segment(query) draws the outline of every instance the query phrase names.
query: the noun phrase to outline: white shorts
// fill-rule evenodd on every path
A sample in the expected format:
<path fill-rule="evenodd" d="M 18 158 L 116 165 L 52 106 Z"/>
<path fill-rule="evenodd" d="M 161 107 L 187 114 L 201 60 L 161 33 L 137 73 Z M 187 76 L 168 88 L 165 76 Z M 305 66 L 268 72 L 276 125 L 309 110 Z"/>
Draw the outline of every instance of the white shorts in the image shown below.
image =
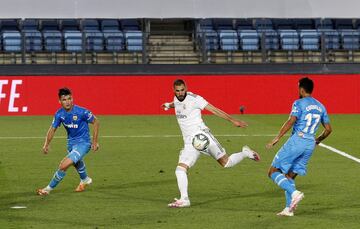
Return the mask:
<path fill-rule="evenodd" d="M 189 168 L 193 166 L 196 162 L 200 155 L 200 153 L 213 157 L 216 161 L 222 157 L 226 154 L 225 150 L 220 144 L 216 138 L 211 134 L 209 130 L 204 130 L 194 134 L 202 133 L 208 137 L 210 141 L 210 143 L 206 151 L 199 151 L 195 149 L 191 143 L 188 143 L 192 141 L 186 141 L 184 147 L 180 152 L 179 158 L 179 162 L 177 163 L 182 163 L 187 165 Z"/>

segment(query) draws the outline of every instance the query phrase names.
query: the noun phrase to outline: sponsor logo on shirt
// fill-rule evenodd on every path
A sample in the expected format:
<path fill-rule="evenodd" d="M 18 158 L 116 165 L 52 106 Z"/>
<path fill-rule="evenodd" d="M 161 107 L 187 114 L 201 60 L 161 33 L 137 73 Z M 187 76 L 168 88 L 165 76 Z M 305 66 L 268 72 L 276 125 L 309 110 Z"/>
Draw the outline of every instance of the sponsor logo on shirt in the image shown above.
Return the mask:
<path fill-rule="evenodd" d="M 68 128 L 72 128 L 77 129 L 78 128 L 78 124 L 71 123 L 69 124 L 65 124 L 64 122 L 64 126 L 66 126 Z"/>

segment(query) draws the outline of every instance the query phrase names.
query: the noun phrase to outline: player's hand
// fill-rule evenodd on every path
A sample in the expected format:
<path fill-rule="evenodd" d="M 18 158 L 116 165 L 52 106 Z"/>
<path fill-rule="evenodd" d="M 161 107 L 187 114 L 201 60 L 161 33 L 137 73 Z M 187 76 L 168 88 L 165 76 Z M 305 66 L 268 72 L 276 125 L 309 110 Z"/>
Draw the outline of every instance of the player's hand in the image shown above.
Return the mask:
<path fill-rule="evenodd" d="M 42 148 L 42 150 L 44 154 L 48 154 L 49 150 L 49 146 L 48 145 L 44 145 Z"/>
<path fill-rule="evenodd" d="M 91 148 L 93 151 L 97 151 L 99 148 L 99 144 L 97 142 L 93 142 L 91 146 Z"/>
<path fill-rule="evenodd" d="M 266 147 L 267 149 L 271 149 L 275 144 L 278 144 L 276 143 L 280 140 L 279 139 L 278 137 L 275 137 L 272 141 L 267 144 Z"/>
<path fill-rule="evenodd" d="M 170 103 L 166 102 L 165 104 L 164 102 L 161 106 L 165 111 L 169 110 L 171 108 Z"/>
<path fill-rule="evenodd" d="M 248 124 L 246 122 L 238 120 L 234 120 L 232 123 L 235 125 L 233 126 L 244 128 L 248 126 Z"/>

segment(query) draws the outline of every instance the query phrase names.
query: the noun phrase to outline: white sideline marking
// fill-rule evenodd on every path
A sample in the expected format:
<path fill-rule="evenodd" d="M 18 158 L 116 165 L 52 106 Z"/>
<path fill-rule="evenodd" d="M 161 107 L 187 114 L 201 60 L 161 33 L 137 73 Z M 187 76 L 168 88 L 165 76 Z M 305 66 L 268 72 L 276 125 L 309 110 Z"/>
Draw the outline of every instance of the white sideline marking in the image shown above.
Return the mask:
<path fill-rule="evenodd" d="M 346 153 L 330 146 L 326 145 L 322 143 L 320 143 L 319 146 L 320 146 L 327 149 L 340 155 L 352 160 L 357 162 L 360 163 L 360 159 Z"/>
<path fill-rule="evenodd" d="M 98 136 L 101 138 L 173 138 L 182 137 L 182 135 L 106 135 L 102 136 Z M 220 134 L 214 136 L 221 137 L 270 137 L 277 136 L 274 134 L 254 134 L 250 135 L 246 134 Z M 45 136 L 0 136 L 0 140 L 23 139 L 45 139 Z M 66 138 L 66 136 L 56 136 L 53 138 Z"/>

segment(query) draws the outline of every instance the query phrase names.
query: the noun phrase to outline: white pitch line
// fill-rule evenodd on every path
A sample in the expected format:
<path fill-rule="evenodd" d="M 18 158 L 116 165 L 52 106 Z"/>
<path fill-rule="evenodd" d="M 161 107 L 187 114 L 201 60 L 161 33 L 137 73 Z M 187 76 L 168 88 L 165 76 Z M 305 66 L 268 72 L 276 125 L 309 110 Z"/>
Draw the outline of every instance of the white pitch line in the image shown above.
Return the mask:
<path fill-rule="evenodd" d="M 360 159 L 353 156 L 337 149 L 333 147 L 326 145 L 322 143 L 320 143 L 319 146 L 320 146 L 327 149 L 340 155 L 352 160 L 357 162 L 360 163 Z"/>
<path fill-rule="evenodd" d="M 182 137 L 182 135 L 106 135 L 102 136 L 98 136 L 101 138 L 173 138 Z M 277 135 L 271 134 L 223 134 L 215 135 L 215 136 L 220 137 L 272 137 Z M 42 139 L 46 137 L 44 136 L 0 136 L 0 140 L 25 139 Z M 67 137 L 65 136 L 56 136 L 53 138 L 60 138 L 62 139 Z"/>

